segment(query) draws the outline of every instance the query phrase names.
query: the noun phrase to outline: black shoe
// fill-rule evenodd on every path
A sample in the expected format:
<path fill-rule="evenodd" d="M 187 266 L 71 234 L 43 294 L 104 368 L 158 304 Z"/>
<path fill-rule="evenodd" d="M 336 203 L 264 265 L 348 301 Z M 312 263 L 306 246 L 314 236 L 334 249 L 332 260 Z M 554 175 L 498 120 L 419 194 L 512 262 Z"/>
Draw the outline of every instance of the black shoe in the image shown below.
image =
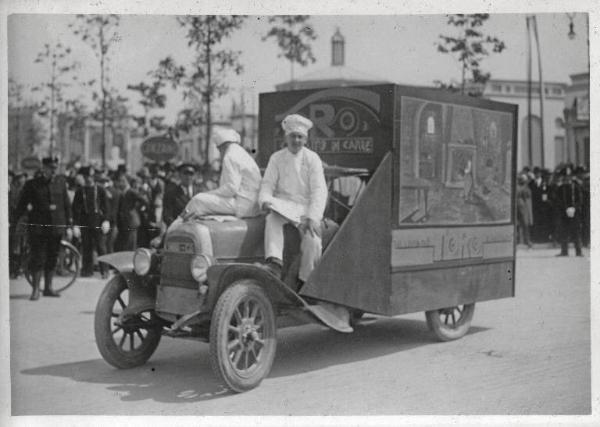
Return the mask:
<path fill-rule="evenodd" d="M 281 278 L 282 268 L 282 262 L 278 259 L 274 257 L 269 257 L 262 266 L 273 275 L 279 279 Z"/>
<path fill-rule="evenodd" d="M 60 297 L 60 294 L 55 291 L 51 289 L 44 289 L 43 294 L 43 296 L 48 297 Z"/>
<path fill-rule="evenodd" d="M 555 256 L 557 257 L 568 257 L 568 254 L 562 253 L 560 253 Z"/>

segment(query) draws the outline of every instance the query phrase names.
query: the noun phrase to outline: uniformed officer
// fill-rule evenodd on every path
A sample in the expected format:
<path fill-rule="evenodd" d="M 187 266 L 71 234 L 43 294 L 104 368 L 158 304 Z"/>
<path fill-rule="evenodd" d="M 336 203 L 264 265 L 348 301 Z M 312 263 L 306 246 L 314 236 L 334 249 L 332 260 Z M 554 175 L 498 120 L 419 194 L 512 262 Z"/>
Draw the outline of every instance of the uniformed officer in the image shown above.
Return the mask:
<path fill-rule="evenodd" d="M 570 240 L 574 243 L 576 256 L 582 256 L 581 220 L 583 213 L 583 195 L 582 186 L 578 179 L 573 175 L 573 167 L 569 164 L 562 169 L 561 174 L 561 178 L 555 191 L 555 198 L 559 227 L 559 237 L 561 245 L 561 252 L 556 256 L 568 256 L 568 249 Z"/>
<path fill-rule="evenodd" d="M 28 215 L 29 226 L 28 231 L 31 254 L 29 267 L 32 277 L 33 290 L 30 299 L 35 300 L 39 299 L 41 275 L 43 270 L 45 287 L 43 292 L 44 296 L 58 297 L 60 295 L 52 290 L 52 281 L 56 267 L 61 238 L 65 229 L 71 222 L 71 206 L 67 191 L 66 179 L 55 175 L 59 160 L 55 157 L 47 157 L 42 160 L 42 173 L 26 183 L 18 202 L 15 216 L 19 218 L 30 208 Z"/>
<path fill-rule="evenodd" d="M 166 184 L 166 189 L 164 197 L 163 220 L 167 227 L 180 215 L 192 197 L 199 192 L 199 188 L 194 182 L 194 177 L 196 173 L 196 169 L 194 165 L 190 163 L 183 163 L 177 167 L 179 178 L 178 182 L 172 181 Z"/>
<path fill-rule="evenodd" d="M 95 170 L 90 167 L 81 167 L 78 173 L 84 177 L 85 185 L 76 190 L 72 205 L 74 223 L 81 228 L 82 248 L 82 277 L 89 277 L 93 275 L 93 252 L 96 251 L 99 256 L 106 254 L 106 234 L 109 232 L 110 226 L 108 219 L 109 213 L 108 202 L 105 189 L 95 181 Z M 105 269 L 102 263 L 100 265 L 100 271 L 103 277 L 105 276 Z"/>

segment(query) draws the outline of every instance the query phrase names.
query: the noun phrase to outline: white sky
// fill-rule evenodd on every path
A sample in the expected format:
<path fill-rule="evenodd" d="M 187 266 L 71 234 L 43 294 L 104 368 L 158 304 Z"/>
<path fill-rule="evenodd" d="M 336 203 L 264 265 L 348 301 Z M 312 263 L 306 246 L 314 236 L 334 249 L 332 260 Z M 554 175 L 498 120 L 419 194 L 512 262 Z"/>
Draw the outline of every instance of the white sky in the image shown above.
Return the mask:
<path fill-rule="evenodd" d="M 296 77 L 330 66 L 330 38 L 338 26 L 346 40 L 346 65 L 359 71 L 398 83 L 430 86 L 434 80 L 460 79 L 460 67 L 451 57 L 437 52 L 434 45 L 440 34 L 454 34 L 456 30 L 446 25 L 446 18 L 443 14 L 425 15 L 357 15 L 351 16 L 313 15 L 311 21 L 319 37 L 313 47 L 317 62 L 305 68 L 295 67 Z M 156 67 L 158 61 L 170 54 L 180 63 L 187 65 L 192 57 L 182 30 L 172 15 L 123 15 L 119 29 L 121 40 L 114 48 L 111 75 L 114 85 L 131 100 L 129 104 L 139 113 L 136 93 L 126 90 L 127 85 L 146 79 L 147 72 Z M 10 76 L 27 85 L 34 85 L 48 78 L 48 70 L 33 61 L 46 42 L 59 40 L 73 48 L 73 56 L 83 64 L 80 74 L 85 78 L 97 77 L 99 65 L 90 48 L 73 35 L 67 24 L 74 21 L 74 15 L 21 14 L 8 17 L 8 71 Z M 253 15 L 238 33 L 227 43 L 231 48 L 242 51 L 241 60 L 245 67 L 243 74 L 229 79 L 233 94 L 239 97 L 239 88 L 246 87 L 248 108 L 252 108 L 251 90 L 255 93 L 274 91 L 274 85 L 290 79 L 290 66 L 288 62 L 277 57 L 278 51 L 274 40 L 261 41 L 261 36 L 269 29 L 266 20 Z M 565 13 L 537 13 L 544 77 L 545 81 L 569 82 L 569 74 L 587 71 L 588 63 L 586 32 L 587 28 L 586 15 L 581 13 L 575 15 L 575 30 L 578 36 L 573 40 L 567 39 L 568 19 Z M 484 27 L 486 33 L 499 37 L 507 46 L 505 51 L 484 61 L 483 68 L 491 72 L 493 78 L 526 79 L 526 34 L 524 14 L 494 14 Z M 169 94 L 167 110 L 162 113 L 170 120 L 183 105 L 179 95 Z M 231 99 L 227 96 L 218 103 L 221 107 L 215 113 L 229 114 Z M 254 109 L 259 107 L 255 96 Z"/>

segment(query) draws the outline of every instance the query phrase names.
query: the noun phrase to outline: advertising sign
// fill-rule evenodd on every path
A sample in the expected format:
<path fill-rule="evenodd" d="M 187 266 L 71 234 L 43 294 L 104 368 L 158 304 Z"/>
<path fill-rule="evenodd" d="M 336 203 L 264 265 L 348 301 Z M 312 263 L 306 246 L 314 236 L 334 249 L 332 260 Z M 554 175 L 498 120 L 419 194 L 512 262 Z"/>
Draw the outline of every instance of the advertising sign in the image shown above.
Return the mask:
<path fill-rule="evenodd" d="M 156 162 L 161 162 L 170 160 L 176 156 L 179 148 L 177 143 L 171 138 L 167 136 L 154 136 L 146 139 L 141 146 L 141 151 L 144 156 Z"/>
<path fill-rule="evenodd" d="M 381 126 L 384 121 L 391 120 L 391 109 L 389 105 L 389 87 L 381 86 L 371 87 L 343 87 L 262 94 L 260 108 L 259 164 L 264 164 L 272 153 L 282 148 L 285 144 L 284 133 L 281 127 L 281 122 L 288 114 L 299 114 L 313 121 L 313 126 L 309 133 L 307 147 L 318 153 L 326 164 L 347 167 L 375 168 L 389 147 L 391 140 L 391 127 Z"/>
<path fill-rule="evenodd" d="M 21 164 L 22 168 L 28 170 L 33 170 L 38 169 L 42 166 L 40 161 L 37 157 L 33 156 L 29 156 L 22 159 Z"/>

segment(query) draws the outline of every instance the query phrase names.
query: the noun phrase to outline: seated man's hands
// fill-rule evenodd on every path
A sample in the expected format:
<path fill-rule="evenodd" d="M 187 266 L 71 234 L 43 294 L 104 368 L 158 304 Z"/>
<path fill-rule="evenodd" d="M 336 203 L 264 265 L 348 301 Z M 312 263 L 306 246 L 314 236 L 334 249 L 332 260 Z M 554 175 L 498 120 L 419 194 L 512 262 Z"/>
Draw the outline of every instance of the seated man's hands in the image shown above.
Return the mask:
<path fill-rule="evenodd" d="M 270 211 L 272 208 L 272 202 L 268 201 L 267 201 L 262 204 L 262 210 L 265 211 Z"/>
<path fill-rule="evenodd" d="M 320 223 L 310 218 L 306 217 L 301 220 L 302 221 L 298 227 L 301 232 L 304 233 L 308 232 L 309 233 L 314 237 L 319 236 L 319 238 L 321 233 L 320 230 Z"/>

